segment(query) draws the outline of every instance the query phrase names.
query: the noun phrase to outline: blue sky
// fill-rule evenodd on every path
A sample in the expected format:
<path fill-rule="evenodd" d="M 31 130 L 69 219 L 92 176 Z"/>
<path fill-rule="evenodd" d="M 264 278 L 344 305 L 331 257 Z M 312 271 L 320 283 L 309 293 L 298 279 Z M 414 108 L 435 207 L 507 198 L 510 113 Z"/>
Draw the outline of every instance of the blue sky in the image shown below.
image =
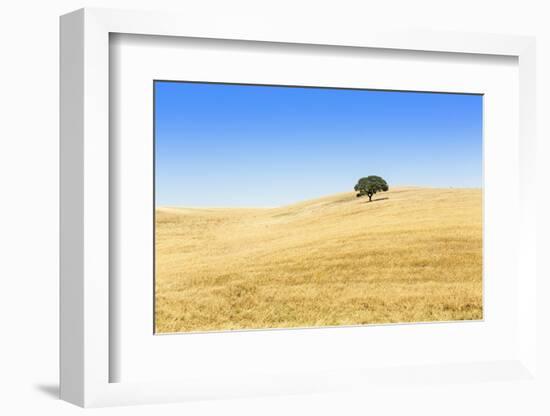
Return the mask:
<path fill-rule="evenodd" d="M 253 207 L 278 206 L 339 192 L 352 191 L 357 179 L 363 176 L 378 175 L 386 179 L 390 187 L 404 185 L 439 187 L 482 187 L 482 96 L 476 95 L 312 88 L 173 82 L 155 81 L 155 128 L 156 206 L 186 206 Z"/>

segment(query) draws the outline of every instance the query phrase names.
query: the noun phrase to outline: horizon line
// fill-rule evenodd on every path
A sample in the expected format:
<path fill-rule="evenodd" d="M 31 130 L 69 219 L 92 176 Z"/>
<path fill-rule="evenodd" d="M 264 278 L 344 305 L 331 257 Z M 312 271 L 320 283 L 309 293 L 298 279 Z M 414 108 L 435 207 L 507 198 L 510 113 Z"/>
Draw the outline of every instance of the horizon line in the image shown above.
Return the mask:
<path fill-rule="evenodd" d="M 176 205 L 172 204 L 168 205 L 162 205 L 155 202 L 154 209 L 164 208 L 173 209 L 182 209 L 180 208 L 189 209 L 272 209 L 281 208 L 298 204 L 303 202 L 316 200 L 331 196 L 349 193 L 356 193 L 356 191 L 346 191 L 320 195 L 312 198 L 300 200 L 279 205 L 265 205 L 243 206 L 228 206 L 218 205 L 214 206 L 194 205 Z M 388 192 L 397 189 L 412 189 L 416 188 L 425 189 L 432 189 L 434 190 L 439 189 L 478 190 L 482 190 L 483 186 L 475 187 L 467 187 L 447 186 L 449 187 L 431 186 L 405 185 L 395 185 L 397 186 L 390 187 Z M 381 192 L 378 194 L 383 194 L 386 192 Z"/>

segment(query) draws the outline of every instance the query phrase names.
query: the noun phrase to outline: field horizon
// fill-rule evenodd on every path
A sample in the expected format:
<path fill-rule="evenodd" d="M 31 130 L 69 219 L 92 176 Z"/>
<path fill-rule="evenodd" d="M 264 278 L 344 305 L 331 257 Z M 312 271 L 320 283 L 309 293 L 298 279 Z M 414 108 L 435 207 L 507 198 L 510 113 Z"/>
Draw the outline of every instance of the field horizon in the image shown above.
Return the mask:
<path fill-rule="evenodd" d="M 217 205 L 198 205 L 176 204 L 171 204 L 157 205 L 155 209 L 224 209 L 230 210 L 233 209 L 272 209 L 289 207 L 293 205 L 311 202 L 322 199 L 352 194 L 356 195 L 358 192 L 346 191 L 314 196 L 306 199 L 293 201 L 286 203 L 274 205 L 261 205 L 257 206 L 253 205 L 237 205 L 233 206 Z M 451 187 L 429 186 L 403 185 L 393 185 L 390 191 L 401 190 L 399 191 L 420 189 L 430 190 L 450 190 L 454 189 L 459 190 L 480 190 L 483 188 L 477 187 Z M 385 199 L 384 195 L 388 192 L 380 192 L 373 196 L 373 201 L 378 200 Z M 368 197 L 364 199 L 368 201 Z"/>
<path fill-rule="evenodd" d="M 450 188 L 408 186 L 391 187 L 388 192 L 377 193 L 370 203 L 366 197 L 357 198 L 355 192 L 339 193 L 277 207 L 193 207 L 171 206 L 156 207 L 155 331 L 159 333 L 332 326 L 466 320 L 482 319 L 482 188 Z"/>

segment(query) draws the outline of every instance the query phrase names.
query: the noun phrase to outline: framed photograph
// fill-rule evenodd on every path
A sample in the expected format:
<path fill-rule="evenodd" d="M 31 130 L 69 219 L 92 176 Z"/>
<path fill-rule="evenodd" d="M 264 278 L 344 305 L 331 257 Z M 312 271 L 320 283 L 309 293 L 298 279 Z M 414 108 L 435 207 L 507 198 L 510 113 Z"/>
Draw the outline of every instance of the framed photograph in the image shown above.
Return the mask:
<path fill-rule="evenodd" d="M 535 48 L 532 38 L 501 35 L 364 31 L 357 33 L 285 29 L 258 21 L 195 23 L 191 16 L 85 8 L 61 17 L 61 398 L 84 407 L 203 399 L 381 389 L 388 384 L 397 389 L 419 383 L 431 388 L 444 383 L 536 382 L 536 226 L 534 190 Z"/>
<path fill-rule="evenodd" d="M 154 332 L 158 334 L 236 330 L 316 327 L 389 323 L 482 320 L 482 135 L 483 94 L 395 91 L 303 86 L 254 85 L 154 80 L 155 272 Z"/>

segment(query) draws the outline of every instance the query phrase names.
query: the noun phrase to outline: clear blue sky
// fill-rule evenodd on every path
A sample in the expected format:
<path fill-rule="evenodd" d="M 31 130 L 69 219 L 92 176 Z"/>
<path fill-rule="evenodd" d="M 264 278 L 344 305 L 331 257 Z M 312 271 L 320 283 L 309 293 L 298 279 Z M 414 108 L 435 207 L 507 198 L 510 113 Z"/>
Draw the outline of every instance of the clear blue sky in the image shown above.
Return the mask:
<path fill-rule="evenodd" d="M 482 96 L 473 95 L 239 85 L 155 81 L 155 114 L 156 206 L 211 206 L 230 207 L 277 206 L 339 192 L 352 191 L 357 179 L 363 176 L 378 175 L 386 179 L 390 187 L 404 185 L 439 187 L 482 187 Z"/>

